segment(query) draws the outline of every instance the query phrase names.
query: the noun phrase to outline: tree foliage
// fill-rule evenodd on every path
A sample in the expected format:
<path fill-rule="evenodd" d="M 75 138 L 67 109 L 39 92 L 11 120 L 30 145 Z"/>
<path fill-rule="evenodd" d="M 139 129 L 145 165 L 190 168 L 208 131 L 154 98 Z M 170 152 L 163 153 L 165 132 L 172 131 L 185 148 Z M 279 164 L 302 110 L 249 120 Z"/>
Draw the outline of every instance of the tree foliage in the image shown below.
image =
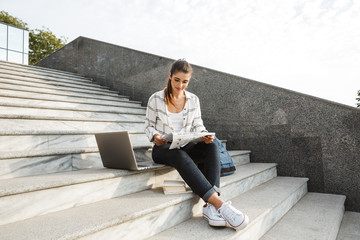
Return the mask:
<path fill-rule="evenodd" d="M 28 30 L 29 30 L 27 26 L 28 24 L 17 18 L 12 16 L 8 13 L 4 11 L 1 11 L 0 14 L 0 22 L 1 22 L 14 26 Z"/>
<path fill-rule="evenodd" d="M 34 29 L 36 30 L 31 30 L 29 34 L 29 64 L 33 65 L 42 59 L 59 49 L 65 45 L 66 41 L 64 38 L 58 38 L 48 29 L 39 30 L 41 29 Z"/>
<path fill-rule="evenodd" d="M 39 29 L 31 30 L 28 28 L 28 24 L 17 18 L 10 15 L 4 11 L 0 11 L 0 22 L 3 22 L 13 26 L 19 27 L 25 29 L 29 31 L 29 64 L 32 65 L 36 63 L 44 58 L 62 47 L 66 44 L 66 38 L 62 37 L 58 38 L 48 29 Z"/>
<path fill-rule="evenodd" d="M 355 99 L 358 101 L 357 106 L 358 107 L 360 108 L 360 90 L 358 90 L 358 98 Z"/>

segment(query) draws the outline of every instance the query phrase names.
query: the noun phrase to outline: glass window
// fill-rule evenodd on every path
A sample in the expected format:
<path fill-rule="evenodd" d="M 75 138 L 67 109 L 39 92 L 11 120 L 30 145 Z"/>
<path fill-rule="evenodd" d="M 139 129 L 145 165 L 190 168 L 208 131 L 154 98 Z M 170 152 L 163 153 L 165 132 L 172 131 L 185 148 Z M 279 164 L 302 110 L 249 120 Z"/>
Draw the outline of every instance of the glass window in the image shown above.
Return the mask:
<path fill-rule="evenodd" d="M 11 50 L 22 52 L 23 52 L 23 32 L 25 32 L 21 29 L 16 28 L 9 26 L 8 27 L 8 49 Z"/>
<path fill-rule="evenodd" d="M 0 23 L 0 60 L 8 61 L 25 64 L 29 64 L 28 63 L 29 54 L 28 56 L 29 49 L 29 31 L 14 27 L 4 24 Z"/>
<path fill-rule="evenodd" d="M 14 52 L 9 50 L 8 53 L 8 60 L 9 62 L 13 62 L 22 64 L 23 62 L 23 55 L 22 53 Z"/>
<path fill-rule="evenodd" d="M 6 56 L 6 50 L 4 49 L 0 49 L 0 60 L 7 61 Z"/>
<path fill-rule="evenodd" d="M 29 33 L 28 31 L 24 31 L 24 53 L 28 53 L 29 51 Z"/>
<path fill-rule="evenodd" d="M 7 25 L 1 24 L 0 25 L 0 47 L 3 48 L 7 48 Z"/>
<path fill-rule="evenodd" d="M 24 55 L 24 60 L 23 64 L 29 65 L 28 64 L 29 58 L 28 54 L 24 54 L 23 57 Z"/>

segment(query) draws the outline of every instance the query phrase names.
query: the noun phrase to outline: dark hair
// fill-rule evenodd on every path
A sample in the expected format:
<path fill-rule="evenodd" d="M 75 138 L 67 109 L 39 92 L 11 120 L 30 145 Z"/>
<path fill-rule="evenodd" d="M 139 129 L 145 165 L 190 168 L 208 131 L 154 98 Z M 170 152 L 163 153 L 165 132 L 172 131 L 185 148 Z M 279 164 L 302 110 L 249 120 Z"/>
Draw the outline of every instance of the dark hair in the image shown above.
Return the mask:
<path fill-rule="evenodd" d="M 172 97 L 171 76 L 172 77 L 174 73 L 180 72 L 187 73 L 192 73 L 192 68 L 190 64 L 184 59 L 178 59 L 180 60 L 176 60 L 172 65 L 170 71 L 170 76 L 168 80 L 167 85 L 164 91 L 165 100 L 167 104 L 169 103 L 173 104 Z"/>

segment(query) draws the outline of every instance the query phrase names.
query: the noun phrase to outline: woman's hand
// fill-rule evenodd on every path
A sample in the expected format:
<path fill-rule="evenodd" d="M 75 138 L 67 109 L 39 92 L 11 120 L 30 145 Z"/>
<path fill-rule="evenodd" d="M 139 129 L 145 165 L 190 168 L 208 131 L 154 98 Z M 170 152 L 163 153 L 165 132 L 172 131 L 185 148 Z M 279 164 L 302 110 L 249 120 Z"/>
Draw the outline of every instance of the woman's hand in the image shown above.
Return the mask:
<path fill-rule="evenodd" d="M 161 135 L 157 134 L 155 134 L 154 137 L 154 142 L 157 146 L 161 146 L 168 143 L 168 141 L 164 140 Z"/>
<path fill-rule="evenodd" d="M 216 137 L 209 135 L 211 136 L 206 136 L 200 138 L 207 144 L 209 144 L 213 142 L 215 138 Z"/>

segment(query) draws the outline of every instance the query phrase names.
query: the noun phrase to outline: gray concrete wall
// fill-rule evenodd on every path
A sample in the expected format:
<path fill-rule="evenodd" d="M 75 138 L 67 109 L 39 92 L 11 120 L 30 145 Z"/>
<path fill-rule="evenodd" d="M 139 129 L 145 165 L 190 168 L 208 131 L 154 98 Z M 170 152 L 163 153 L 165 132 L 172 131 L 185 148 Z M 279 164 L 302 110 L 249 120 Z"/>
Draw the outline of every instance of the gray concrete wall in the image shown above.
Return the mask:
<path fill-rule="evenodd" d="M 228 139 L 228 149 L 248 149 L 252 151 L 251 162 L 278 162 L 278 172 L 280 176 L 310 177 L 309 191 L 339 194 L 347 195 L 346 206 L 347 210 L 360 212 L 360 110 L 354 108 L 254 81 L 236 76 L 193 65 L 194 73 L 188 89 L 199 96 L 201 103 L 203 119 L 207 128 L 211 131 L 215 131 L 220 138 Z M 174 60 L 90 39 L 80 37 L 75 40 L 37 64 L 37 65 L 86 75 L 124 95 L 129 95 L 133 99 L 142 101 L 145 107 L 148 97 L 154 92 L 165 87 L 170 66 Z"/>

